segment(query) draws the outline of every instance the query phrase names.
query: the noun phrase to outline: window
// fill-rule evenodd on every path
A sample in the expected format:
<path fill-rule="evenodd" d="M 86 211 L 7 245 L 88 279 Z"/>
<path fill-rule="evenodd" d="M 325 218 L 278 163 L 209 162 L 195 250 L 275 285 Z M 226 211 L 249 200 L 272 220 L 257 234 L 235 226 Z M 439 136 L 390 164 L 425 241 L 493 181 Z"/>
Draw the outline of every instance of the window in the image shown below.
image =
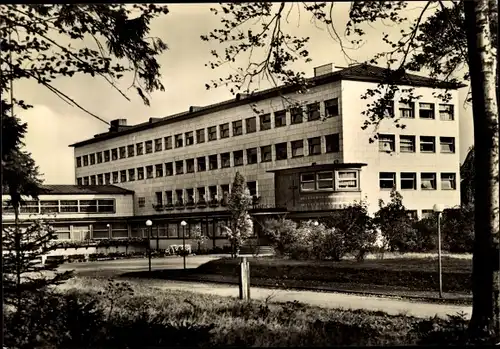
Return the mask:
<path fill-rule="evenodd" d="M 135 169 L 129 169 L 128 171 L 129 181 L 135 181 Z"/>
<path fill-rule="evenodd" d="M 250 148 L 248 149 L 247 150 L 247 164 L 256 164 L 258 159 L 257 158 L 257 148 Z"/>
<path fill-rule="evenodd" d="M 418 214 L 417 210 L 406 210 L 406 213 L 407 217 L 413 220 L 417 220 L 418 218 Z"/>
<path fill-rule="evenodd" d="M 198 186 L 197 191 L 198 202 L 206 202 L 205 193 L 205 187 L 199 187 Z"/>
<path fill-rule="evenodd" d="M 97 200 L 81 200 L 79 201 L 80 205 L 80 212 L 92 213 L 96 213 L 97 211 Z"/>
<path fill-rule="evenodd" d="M 227 138 L 230 136 L 229 133 L 229 123 L 225 123 L 220 125 L 220 139 Z"/>
<path fill-rule="evenodd" d="M 156 204 L 160 206 L 163 205 L 163 193 L 161 192 L 155 192 L 156 200 Z"/>
<path fill-rule="evenodd" d="M 40 202 L 41 214 L 54 213 L 58 213 L 59 211 L 59 201 L 57 200 L 41 200 Z"/>
<path fill-rule="evenodd" d="M 84 177 L 83 179 L 84 185 L 89 185 L 89 179 L 90 181 L 89 177 Z"/>
<path fill-rule="evenodd" d="M 103 162 L 103 159 L 102 152 L 98 152 L 96 153 L 97 163 L 99 164 Z"/>
<path fill-rule="evenodd" d="M 88 161 L 88 157 L 89 156 L 85 155 L 83 157 L 83 166 L 88 166 L 89 162 Z"/>
<path fill-rule="evenodd" d="M 316 155 L 321 154 L 321 138 L 319 137 L 315 137 L 313 138 L 309 138 L 308 141 L 308 147 L 309 155 Z"/>
<path fill-rule="evenodd" d="M 145 207 L 145 198 L 143 197 L 139 197 L 138 200 L 138 207 L 142 208 Z"/>
<path fill-rule="evenodd" d="M 420 151 L 426 153 L 434 153 L 435 151 L 435 137 L 425 136 L 421 136 L 420 139 Z"/>
<path fill-rule="evenodd" d="M 105 173 L 104 176 L 104 180 L 106 185 L 109 185 L 111 182 L 111 174 L 109 173 Z"/>
<path fill-rule="evenodd" d="M 172 136 L 166 136 L 168 137 L 164 137 L 164 146 L 165 150 L 173 149 L 172 148 Z"/>
<path fill-rule="evenodd" d="M 242 166 L 243 164 L 243 150 L 238 150 L 240 151 L 235 151 L 233 152 L 233 156 L 234 166 Z"/>
<path fill-rule="evenodd" d="M 115 149 L 112 149 L 111 152 L 111 158 L 113 161 L 118 159 L 118 151 L 115 147 Z"/>
<path fill-rule="evenodd" d="M 81 157 L 77 157 L 76 159 L 76 163 L 77 167 L 81 167 L 82 166 L 82 162 Z"/>
<path fill-rule="evenodd" d="M 193 204 L 195 203 L 194 196 L 194 189 L 190 188 L 188 189 L 186 189 L 187 203 L 189 204 Z"/>
<path fill-rule="evenodd" d="M 250 181 L 246 183 L 249 190 L 251 196 L 256 196 L 257 194 L 257 182 L 255 181 Z"/>
<path fill-rule="evenodd" d="M 167 162 L 169 163 L 165 163 L 165 175 L 168 176 L 172 176 L 173 174 L 173 163 L 171 162 Z"/>
<path fill-rule="evenodd" d="M 312 121 L 320 119 L 320 109 L 319 102 L 315 102 L 317 103 L 314 103 L 307 105 L 307 115 L 308 121 Z"/>
<path fill-rule="evenodd" d="M 261 162 L 268 162 L 272 160 L 272 150 L 270 144 L 269 146 L 265 146 L 261 147 Z"/>
<path fill-rule="evenodd" d="M 122 182 L 122 183 L 127 181 L 127 171 L 125 170 L 121 170 L 120 173 L 120 182 Z"/>
<path fill-rule="evenodd" d="M 326 171 L 322 172 L 318 172 L 316 176 L 317 182 L 317 189 L 320 190 L 333 190 L 334 186 L 334 178 L 333 171 Z"/>
<path fill-rule="evenodd" d="M 106 239 L 110 237 L 110 230 L 109 226 L 106 225 L 108 224 L 100 223 L 95 223 L 93 224 L 92 225 L 92 238 L 95 239 Z M 82 226 L 78 227 L 78 235 L 81 239 L 85 239 L 82 237 L 86 236 L 90 237 L 90 230 L 88 225 L 84 225 L 86 226 Z M 73 232 L 75 232 L 75 227 L 73 227 Z"/>
<path fill-rule="evenodd" d="M 414 112 L 414 102 L 401 102 L 399 103 L 399 107 L 400 117 L 403 118 L 413 118 L 415 117 Z"/>
<path fill-rule="evenodd" d="M 89 155 L 90 165 L 94 165 L 96 161 L 95 156 L 95 154 L 91 154 Z"/>
<path fill-rule="evenodd" d="M 217 198 L 217 186 L 209 186 L 209 200 L 216 200 Z"/>
<path fill-rule="evenodd" d="M 379 135 L 378 140 L 379 138 L 379 151 L 382 152 L 394 152 L 395 150 L 395 136 L 393 135 Z"/>
<path fill-rule="evenodd" d="M 434 104 L 432 103 L 419 103 L 419 116 L 420 118 L 429 119 L 433 119 L 435 118 L 434 111 Z"/>
<path fill-rule="evenodd" d="M 77 178 L 77 185 L 83 185 L 83 179 L 81 178 Z"/>
<path fill-rule="evenodd" d="M 206 171 L 206 159 L 203 155 L 203 157 L 198 157 L 197 160 L 197 171 L 200 172 Z"/>
<path fill-rule="evenodd" d="M 193 173 L 195 172 L 194 159 L 187 159 L 186 162 L 186 172 L 189 173 Z"/>
<path fill-rule="evenodd" d="M 404 172 L 402 173 L 401 174 L 401 189 L 404 190 L 416 190 L 416 173 L 408 173 Z"/>
<path fill-rule="evenodd" d="M 179 175 L 184 173 L 184 164 L 182 160 L 175 162 L 175 167 L 176 175 Z"/>
<path fill-rule="evenodd" d="M 122 159 L 126 158 L 126 147 L 124 146 L 120 147 L 119 148 L 119 153 L 120 159 Z"/>
<path fill-rule="evenodd" d="M 221 160 L 221 168 L 226 168 L 230 167 L 230 153 L 228 152 L 226 153 L 224 153 L 220 154 Z"/>
<path fill-rule="evenodd" d="M 178 148 L 183 147 L 183 136 L 182 134 L 178 134 L 176 135 L 175 136 L 175 148 Z"/>
<path fill-rule="evenodd" d="M 421 189 L 426 190 L 435 190 L 436 188 L 436 174 L 434 173 L 421 173 Z"/>
<path fill-rule="evenodd" d="M 221 189 L 223 198 L 222 199 L 227 202 L 227 201 L 229 198 L 230 191 L 229 189 L 229 185 L 227 184 L 223 185 L 221 185 Z"/>
<path fill-rule="evenodd" d="M 415 136 L 404 135 L 400 135 L 400 152 L 404 152 L 411 153 L 415 152 Z"/>
<path fill-rule="evenodd" d="M 144 150 L 143 147 L 144 146 L 142 142 L 141 143 L 137 143 L 136 146 L 136 153 L 139 157 L 139 155 L 143 155 Z"/>
<path fill-rule="evenodd" d="M 440 120 L 445 121 L 453 121 L 454 119 L 454 106 L 449 104 L 439 104 L 439 108 Z"/>
<path fill-rule="evenodd" d="M 156 164 L 155 167 L 155 177 L 163 177 L 163 164 Z"/>
<path fill-rule="evenodd" d="M 213 141 L 217 140 L 217 130 L 216 126 L 212 126 L 207 129 L 208 131 L 208 141 Z"/>
<path fill-rule="evenodd" d="M 218 162 L 217 155 L 210 155 L 209 158 L 209 170 L 214 170 L 218 169 Z"/>
<path fill-rule="evenodd" d="M 60 203 L 60 212 L 63 213 L 75 212 L 75 213 L 79 211 L 78 206 L 78 200 L 61 200 Z"/>
<path fill-rule="evenodd" d="M 113 182 L 114 184 L 118 183 L 119 178 L 119 174 L 118 171 L 114 171 L 113 173 L 112 171 L 112 176 Z"/>
<path fill-rule="evenodd" d="M 113 199 L 101 199 L 97 200 L 97 211 L 103 213 L 111 213 L 115 212 L 115 200 Z"/>
<path fill-rule="evenodd" d="M 137 179 L 139 180 L 143 180 L 144 178 L 144 168 L 142 167 L 138 168 L 137 169 Z"/>
<path fill-rule="evenodd" d="M 198 129 L 200 130 L 196 130 L 196 140 L 198 144 L 206 142 L 205 141 L 205 129 Z"/>
<path fill-rule="evenodd" d="M 256 132 L 256 117 L 250 117 L 252 118 L 248 118 L 245 120 L 246 128 L 246 134 Z"/>
<path fill-rule="evenodd" d="M 291 108 L 291 124 L 299 124 L 303 122 L 303 112 L 302 107 Z"/>
<path fill-rule="evenodd" d="M 432 209 L 423 209 L 422 212 L 422 219 L 424 219 L 431 218 L 434 214 L 434 210 Z"/>
<path fill-rule="evenodd" d="M 153 166 L 151 165 L 147 166 L 146 167 L 146 178 L 149 179 L 153 178 Z"/>
<path fill-rule="evenodd" d="M 301 191 L 311 191 L 316 190 L 315 175 L 314 173 L 310 173 L 306 174 L 301 174 L 300 187 Z"/>
<path fill-rule="evenodd" d="M 104 160 L 105 162 L 109 162 L 110 160 L 110 152 L 109 150 L 105 150 L 104 153 Z"/>
<path fill-rule="evenodd" d="M 176 193 L 176 203 L 179 205 L 183 205 L 184 202 L 183 197 L 183 190 L 181 189 L 179 189 L 175 191 Z"/>
<path fill-rule="evenodd" d="M 292 157 L 300 157 L 304 155 L 304 149 L 303 140 L 298 140 L 296 141 L 292 141 L 291 144 L 292 153 Z"/>
<path fill-rule="evenodd" d="M 135 150 L 134 145 L 128 145 L 127 149 L 128 153 L 128 157 L 133 157 L 135 154 Z"/>
<path fill-rule="evenodd" d="M 66 225 L 62 226 L 53 226 L 54 232 L 56 233 L 58 241 L 59 240 L 69 240 L 70 238 L 70 227 L 69 225 Z"/>
<path fill-rule="evenodd" d="M 97 177 L 97 185 L 103 185 L 104 183 L 103 179 L 103 175 L 102 174 L 98 174 Z"/>
<path fill-rule="evenodd" d="M 90 184 L 92 185 L 96 185 L 96 177 L 97 176 L 93 175 L 91 176 L 90 177 Z"/>
<path fill-rule="evenodd" d="M 382 172 L 380 173 L 379 174 L 379 185 L 380 189 L 389 189 L 395 188 L 396 184 L 396 173 L 390 172 Z"/>
<path fill-rule="evenodd" d="M 185 138 L 186 146 L 189 146 L 194 144 L 194 136 L 193 131 L 190 131 L 185 133 Z"/>
<path fill-rule="evenodd" d="M 339 115 L 339 109 L 338 98 L 335 98 L 325 101 L 325 113 L 327 118 L 330 117 L 334 117 Z"/>
<path fill-rule="evenodd" d="M 262 114 L 264 115 L 260 115 L 260 131 L 268 130 L 271 129 L 271 118 L 270 114 Z"/>
<path fill-rule="evenodd" d="M 287 144 L 285 141 L 284 143 L 280 143 L 275 145 L 276 160 L 283 160 L 287 159 L 288 155 L 287 150 Z"/>
<path fill-rule="evenodd" d="M 387 117 L 393 117 L 394 115 L 394 101 L 390 100 L 391 101 L 386 101 L 386 103 L 384 115 Z"/>
<path fill-rule="evenodd" d="M 284 110 L 279 111 L 275 112 L 274 116 L 275 118 L 275 128 L 280 127 L 286 126 L 286 111 Z"/>
<path fill-rule="evenodd" d="M 326 135 L 325 138 L 326 153 L 339 152 L 340 150 L 340 142 L 339 135 L 338 133 L 336 134 Z"/>
<path fill-rule="evenodd" d="M 354 170 L 349 171 L 345 170 L 347 171 L 337 171 L 336 174 L 336 190 L 354 190 L 359 189 L 359 186 L 358 171 L 352 171 Z"/>
<path fill-rule="evenodd" d="M 233 129 L 233 136 L 243 135 L 243 124 L 242 120 L 237 120 L 239 121 L 235 121 L 232 123 Z"/>
<path fill-rule="evenodd" d="M 151 140 L 145 142 L 146 154 L 154 152 L 153 151 L 153 141 Z"/>
<path fill-rule="evenodd" d="M 173 203 L 173 192 L 170 190 L 165 192 L 166 196 L 166 204 L 168 205 L 172 205 Z"/>
<path fill-rule="evenodd" d="M 32 200 L 34 201 L 26 201 L 20 205 L 20 213 L 39 213 L 39 201 Z"/>
<path fill-rule="evenodd" d="M 440 147 L 441 153 L 455 153 L 455 141 L 454 137 L 440 137 Z"/>
<path fill-rule="evenodd" d="M 162 138 L 159 138 L 154 140 L 155 152 L 158 152 L 163 150 Z"/>
<path fill-rule="evenodd" d="M 441 189 L 444 190 L 455 190 L 456 188 L 456 177 L 455 173 L 441 173 Z"/>

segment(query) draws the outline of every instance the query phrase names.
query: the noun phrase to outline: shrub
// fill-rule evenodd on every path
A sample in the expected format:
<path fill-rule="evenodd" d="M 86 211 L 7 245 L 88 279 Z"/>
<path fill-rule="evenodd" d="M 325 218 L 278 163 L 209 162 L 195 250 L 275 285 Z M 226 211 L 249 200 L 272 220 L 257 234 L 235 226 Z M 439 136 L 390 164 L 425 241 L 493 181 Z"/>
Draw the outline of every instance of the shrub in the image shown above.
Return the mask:
<path fill-rule="evenodd" d="M 277 254 L 281 256 L 292 253 L 299 244 L 303 241 L 303 237 L 300 236 L 300 232 L 297 228 L 297 224 L 293 221 L 286 219 L 283 218 L 279 219 L 273 219 L 265 221 L 264 226 L 264 232 L 271 242 Z"/>

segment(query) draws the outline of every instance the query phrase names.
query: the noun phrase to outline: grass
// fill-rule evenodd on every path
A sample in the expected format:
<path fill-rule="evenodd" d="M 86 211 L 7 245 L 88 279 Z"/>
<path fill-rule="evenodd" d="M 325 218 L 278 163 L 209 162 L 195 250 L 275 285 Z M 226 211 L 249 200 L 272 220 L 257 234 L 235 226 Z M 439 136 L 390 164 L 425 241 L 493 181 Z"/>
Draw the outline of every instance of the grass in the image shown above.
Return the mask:
<path fill-rule="evenodd" d="M 255 286 L 271 287 L 306 288 L 319 290 L 374 294 L 425 299 L 432 298 L 441 302 L 437 297 L 438 280 L 437 259 L 432 257 L 422 258 L 373 259 L 362 262 L 357 262 L 353 260 L 346 260 L 338 262 L 328 261 L 300 261 L 274 257 L 247 258 L 250 262 L 251 284 Z M 207 262 L 196 269 L 186 271 L 180 270 L 173 270 L 155 271 L 151 274 L 141 273 L 129 273 L 122 275 L 128 277 L 148 277 L 180 280 L 184 279 L 215 282 L 232 283 L 238 283 L 239 267 L 239 259 L 223 258 Z M 471 277 L 471 260 L 448 257 L 443 257 L 443 289 L 445 293 L 445 302 L 452 303 L 470 303 Z"/>
<path fill-rule="evenodd" d="M 60 295 L 78 297 L 82 310 L 90 300 L 98 300 L 97 309 L 87 313 L 100 314 L 98 318 L 79 314 L 65 318 L 68 306 L 59 307 L 58 316 L 64 318 L 64 326 L 74 326 L 78 329 L 90 327 L 99 333 L 93 333 L 91 346 L 110 347 L 187 346 L 217 347 L 222 346 L 327 346 L 350 345 L 412 345 L 428 341 L 429 333 L 421 333 L 421 328 L 427 328 L 439 320 L 423 320 L 403 315 L 390 316 L 382 312 L 374 312 L 337 309 L 325 309 L 294 302 L 281 304 L 258 301 L 245 302 L 233 298 L 198 294 L 183 291 L 163 290 L 143 285 L 132 285 L 132 293 L 118 284 L 101 279 L 76 278 L 59 291 Z M 57 328 L 58 333 L 72 333 L 65 328 Z M 46 320 L 39 320 L 44 322 L 44 333 L 50 325 Z M 87 347 L 80 337 L 79 347 Z M 98 342 L 103 335 L 106 340 Z M 440 342 L 436 338 L 432 343 Z M 462 325 L 467 322 L 460 320 Z"/>

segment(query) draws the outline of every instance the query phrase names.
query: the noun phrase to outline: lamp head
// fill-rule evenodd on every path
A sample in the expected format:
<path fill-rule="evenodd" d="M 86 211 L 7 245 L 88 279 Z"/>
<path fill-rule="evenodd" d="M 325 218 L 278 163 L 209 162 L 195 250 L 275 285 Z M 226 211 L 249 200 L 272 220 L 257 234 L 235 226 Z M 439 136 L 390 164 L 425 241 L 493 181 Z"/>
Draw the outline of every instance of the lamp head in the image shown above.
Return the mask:
<path fill-rule="evenodd" d="M 442 213 L 444 210 L 444 205 L 440 204 L 435 204 L 433 207 L 433 211 L 437 213 Z"/>
<path fill-rule="evenodd" d="M 187 224 L 187 222 L 183 220 L 180 224 L 182 225 L 180 226 L 186 226 Z"/>
<path fill-rule="evenodd" d="M 152 225 L 152 221 L 151 220 L 147 220 L 146 222 L 146 226 L 151 226 Z"/>

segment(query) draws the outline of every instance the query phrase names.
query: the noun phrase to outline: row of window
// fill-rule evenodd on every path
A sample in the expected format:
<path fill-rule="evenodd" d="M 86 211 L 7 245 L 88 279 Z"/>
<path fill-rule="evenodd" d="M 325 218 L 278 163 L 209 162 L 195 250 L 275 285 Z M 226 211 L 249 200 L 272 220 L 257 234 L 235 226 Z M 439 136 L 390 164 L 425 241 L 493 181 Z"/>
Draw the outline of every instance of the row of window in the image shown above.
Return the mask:
<path fill-rule="evenodd" d="M 391 134 L 382 134 L 378 136 L 379 146 L 379 152 L 394 152 L 396 149 L 396 136 Z M 399 135 L 399 148 L 400 152 L 409 153 L 415 153 L 417 148 L 416 141 L 416 136 L 412 135 Z M 421 153 L 436 153 L 436 136 L 419 136 L 419 149 Z M 455 153 L 455 137 L 439 137 L 440 153 Z"/>
<path fill-rule="evenodd" d="M 417 190 L 417 173 L 409 172 L 402 172 L 399 174 L 400 184 L 400 189 L 405 190 Z M 379 175 L 379 185 L 380 189 L 385 189 L 389 190 L 393 188 L 397 188 L 397 174 L 394 172 L 381 172 Z M 420 190 L 437 190 L 437 173 L 420 173 Z M 456 190 L 456 173 L 440 173 L 440 190 Z"/>
<path fill-rule="evenodd" d="M 179 205 L 178 206 L 206 203 L 205 204 L 221 200 L 219 201 L 226 204 L 230 194 L 230 184 L 224 184 L 219 186 L 214 185 L 206 187 L 189 188 L 185 189 L 168 190 L 164 192 L 155 192 L 155 199 L 156 205 L 160 206 L 164 205 L 169 206 Z M 249 181 L 247 184 L 251 197 L 257 197 L 257 181 Z M 145 197 L 138 197 L 138 205 L 140 208 L 145 207 Z"/>
<path fill-rule="evenodd" d="M 115 199 L 99 199 L 97 200 L 47 200 L 25 201 L 20 207 L 20 213 L 25 214 L 27 213 L 32 214 L 67 213 L 115 213 Z M 3 212 L 8 213 L 14 213 L 13 207 L 9 205 L 6 201 L 3 201 Z"/>
<path fill-rule="evenodd" d="M 138 143 L 88 155 L 76 158 L 76 163 L 77 167 L 92 165 L 99 163 L 147 154 L 155 152 L 188 146 L 195 144 L 201 144 L 207 141 L 213 141 L 230 137 L 230 123 L 224 123 L 218 126 L 213 126 L 183 133 Z M 244 124 L 246 134 L 257 132 L 257 117 L 251 117 L 244 120 L 239 120 L 231 122 L 232 130 L 232 137 L 236 136 L 243 135 L 243 128 Z M 307 105 L 305 112 L 308 121 L 315 121 L 321 118 L 319 101 Z M 325 117 L 339 116 L 338 97 L 324 102 L 325 113 Z M 304 111 L 302 107 L 298 107 L 290 109 L 290 124 L 299 124 L 303 122 L 304 116 Z M 287 114 L 286 110 L 274 112 L 274 125 L 276 129 L 287 125 Z M 271 113 L 259 115 L 259 131 L 271 130 Z"/>
<path fill-rule="evenodd" d="M 359 175 L 359 170 L 336 170 L 334 171 L 320 171 L 304 173 L 300 174 L 300 190 L 303 192 L 326 191 L 353 191 L 360 190 Z"/>
<path fill-rule="evenodd" d="M 436 115 L 435 110 L 435 104 L 431 103 L 420 102 L 418 105 L 418 115 L 420 119 L 435 119 Z M 404 102 L 400 101 L 398 105 L 399 113 L 399 118 L 415 118 L 415 111 L 416 107 L 415 102 Z M 445 121 L 454 121 L 454 106 L 450 104 L 439 104 L 439 114 L 440 120 Z M 388 106 L 387 111 L 390 116 L 394 116 L 394 103 Z"/>
<path fill-rule="evenodd" d="M 263 163 L 272 161 L 274 147 L 274 159 L 278 161 L 288 159 L 290 155 L 294 158 L 305 156 L 304 142 L 307 146 L 308 155 L 318 155 L 322 153 L 322 138 L 324 138 L 325 149 L 325 153 L 340 152 L 340 146 L 339 134 L 332 134 L 321 137 L 313 137 L 306 140 L 299 140 L 290 142 L 290 153 L 287 142 L 264 146 L 257 148 L 249 148 L 245 150 L 241 150 L 211 155 L 208 156 L 208 164 L 206 156 L 191 159 L 181 160 L 159 164 L 108 173 L 95 175 L 89 177 L 77 178 L 77 185 L 99 185 L 147 179 L 198 172 L 203 172 L 207 170 L 212 170 L 241 166 L 245 165 L 244 156 L 246 152 L 246 165 L 250 165 L 258 163 L 259 149 L 260 151 L 260 162 Z"/>

